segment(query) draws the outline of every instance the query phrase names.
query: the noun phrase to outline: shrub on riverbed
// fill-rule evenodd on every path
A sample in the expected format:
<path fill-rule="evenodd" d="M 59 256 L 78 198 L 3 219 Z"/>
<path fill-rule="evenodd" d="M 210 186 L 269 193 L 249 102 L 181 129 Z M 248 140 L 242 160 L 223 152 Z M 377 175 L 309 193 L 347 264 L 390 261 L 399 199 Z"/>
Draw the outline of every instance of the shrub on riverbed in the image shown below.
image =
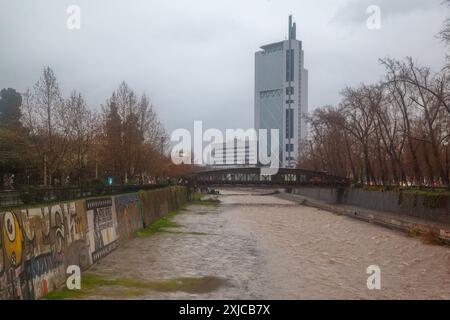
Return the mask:
<path fill-rule="evenodd" d="M 163 232 L 170 228 L 178 228 L 182 226 L 177 223 L 172 221 L 172 218 L 179 212 L 177 211 L 174 211 L 170 212 L 165 216 L 157 220 L 147 227 L 147 228 L 140 230 L 137 231 L 136 234 L 137 237 L 149 237 L 155 235 L 155 234 Z"/>
<path fill-rule="evenodd" d="M 449 197 L 448 195 L 437 193 L 439 194 L 425 194 L 423 200 L 423 204 L 425 207 L 432 208 L 445 208 L 446 205 Z"/>
<path fill-rule="evenodd" d="M 429 244 L 435 245 L 439 245 L 443 243 L 440 237 L 440 233 L 438 229 L 431 229 L 422 233 L 421 238 L 424 243 Z"/>

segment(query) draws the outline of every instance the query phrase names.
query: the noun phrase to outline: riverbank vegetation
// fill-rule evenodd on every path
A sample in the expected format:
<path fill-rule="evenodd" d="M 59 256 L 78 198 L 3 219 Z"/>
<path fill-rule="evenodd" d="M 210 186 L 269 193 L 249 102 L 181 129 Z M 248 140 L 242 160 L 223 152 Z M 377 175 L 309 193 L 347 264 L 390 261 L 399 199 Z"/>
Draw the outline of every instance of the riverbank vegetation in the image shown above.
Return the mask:
<path fill-rule="evenodd" d="M 421 65 L 414 59 L 410 57 L 403 60 L 386 58 L 380 60 L 381 66 L 385 68 L 385 76 L 383 81 L 373 84 L 362 84 L 357 87 L 348 87 L 341 91 L 341 102 L 335 106 L 326 106 L 316 109 L 309 118 L 310 130 L 310 140 L 302 143 L 300 150 L 303 150 L 298 165 L 302 168 L 324 171 L 340 176 L 344 176 L 365 185 L 428 186 L 432 187 L 441 186 L 450 188 L 450 56 L 440 71 L 433 71 L 426 66 Z M 450 20 L 447 19 L 439 36 L 450 50 Z M 443 4 L 449 6 L 450 0 Z"/>
<path fill-rule="evenodd" d="M 173 221 L 173 218 L 178 214 L 185 210 L 187 206 L 192 205 L 217 206 L 220 204 L 220 200 L 216 199 L 203 199 L 204 195 L 197 193 L 191 195 L 191 199 L 188 203 L 176 210 L 170 212 L 164 216 L 160 218 L 144 229 L 136 231 L 136 236 L 139 238 L 144 238 L 153 236 L 160 233 L 173 233 L 182 234 L 180 233 L 195 235 L 205 235 L 204 233 L 196 232 L 190 232 L 174 231 L 173 229 L 179 228 L 183 226 Z"/>
<path fill-rule="evenodd" d="M 32 88 L 20 93 L 11 88 L 0 90 L 0 188 L 9 189 L 40 185 L 46 187 L 75 186 L 96 186 L 106 184 L 149 183 L 158 182 L 169 176 L 179 176 L 186 170 L 186 166 L 174 166 L 166 154 L 169 140 L 154 108 L 146 94 L 139 95 L 123 81 L 100 106 L 89 106 L 81 92 L 73 91 L 65 98 L 54 71 L 49 67 L 44 67 L 40 78 Z"/>
<path fill-rule="evenodd" d="M 213 291 L 226 284 L 226 280 L 215 277 L 186 277 L 171 279 L 148 281 L 139 279 L 119 278 L 109 278 L 103 275 L 89 273 L 81 277 L 81 290 L 70 290 L 65 287 L 59 290 L 54 291 L 45 296 L 42 300 L 84 299 L 98 295 L 104 296 L 110 298 L 129 298 L 142 296 L 148 293 L 148 291 L 171 292 L 181 291 L 188 293 L 205 293 Z"/>
<path fill-rule="evenodd" d="M 160 218 L 151 224 L 146 228 L 141 230 L 136 231 L 136 236 L 141 238 L 153 236 L 154 235 L 163 232 L 167 232 L 168 229 L 181 227 L 182 226 L 172 220 L 176 214 L 178 214 L 181 209 L 178 210 L 169 212 L 168 214 Z"/>
<path fill-rule="evenodd" d="M 193 205 L 198 205 L 213 206 L 217 206 L 222 202 L 218 199 L 210 197 L 206 198 L 204 197 L 206 196 L 200 193 L 196 193 L 191 196 L 191 199 L 189 203 Z"/>

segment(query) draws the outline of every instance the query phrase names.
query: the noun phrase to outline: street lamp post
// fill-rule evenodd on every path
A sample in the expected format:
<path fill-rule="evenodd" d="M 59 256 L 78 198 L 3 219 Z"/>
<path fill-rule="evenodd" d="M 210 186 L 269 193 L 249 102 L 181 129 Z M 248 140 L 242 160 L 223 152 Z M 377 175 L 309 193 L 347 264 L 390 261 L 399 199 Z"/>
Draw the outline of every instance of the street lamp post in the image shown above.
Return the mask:
<path fill-rule="evenodd" d="M 450 189 L 450 166 L 449 151 L 450 143 L 448 139 L 444 145 L 445 146 L 446 160 L 446 168 L 447 184 L 447 188 Z"/>

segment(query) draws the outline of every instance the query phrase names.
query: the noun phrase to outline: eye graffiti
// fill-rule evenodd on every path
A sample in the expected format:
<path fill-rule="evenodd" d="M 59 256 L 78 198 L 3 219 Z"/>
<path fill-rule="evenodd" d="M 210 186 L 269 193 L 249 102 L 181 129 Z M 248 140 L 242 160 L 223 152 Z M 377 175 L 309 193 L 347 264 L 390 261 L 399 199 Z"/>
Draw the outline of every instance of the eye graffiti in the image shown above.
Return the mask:
<path fill-rule="evenodd" d="M 20 265 L 22 261 L 23 241 L 23 236 L 22 231 L 20 227 L 19 222 L 15 214 L 11 212 L 6 212 L 3 217 L 3 227 L 2 233 L 4 252 L 6 260 L 13 266 L 16 267 Z"/>
<path fill-rule="evenodd" d="M 25 242 L 33 242 L 36 238 L 35 226 L 32 221 L 32 216 L 28 210 L 22 210 L 21 214 L 22 226 L 23 234 Z"/>
<path fill-rule="evenodd" d="M 9 212 L 5 214 L 5 224 L 8 238 L 10 242 L 14 242 L 16 238 L 14 216 L 10 213 Z"/>
<path fill-rule="evenodd" d="M 62 253 L 64 248 L 65 234 L 65 230 L 63 213 L 63 209 L 60 205 L 56 205 L 50 208 L 51 215 L 51 227 L 54 231 L 55 233 L 54 248 L 57 253 Z"/>

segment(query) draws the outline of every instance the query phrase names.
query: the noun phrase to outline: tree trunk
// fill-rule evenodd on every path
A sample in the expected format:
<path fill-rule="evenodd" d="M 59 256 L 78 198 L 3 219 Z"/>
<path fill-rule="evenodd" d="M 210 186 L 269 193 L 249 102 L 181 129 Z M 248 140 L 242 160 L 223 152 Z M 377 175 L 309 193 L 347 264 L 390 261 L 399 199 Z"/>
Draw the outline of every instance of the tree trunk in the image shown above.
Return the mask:
<path fill-rule="evenodd" d="M 408 137 L 408 144 L 410 151 L 412 159 L 413 165 L 414 183 L 420 185 L 422 185 L 421 176 L 421 171 L 419 166 L 418 159 L 417 155 L 413 146 L 412 138 L 410 137 Z"/>
<path fill-rule="evenodd" d="M 47 185 L 47 157 L 48 156 L 44 155 L 44 159 L 43 176 L 43 183 L 46 188 Z"/>

